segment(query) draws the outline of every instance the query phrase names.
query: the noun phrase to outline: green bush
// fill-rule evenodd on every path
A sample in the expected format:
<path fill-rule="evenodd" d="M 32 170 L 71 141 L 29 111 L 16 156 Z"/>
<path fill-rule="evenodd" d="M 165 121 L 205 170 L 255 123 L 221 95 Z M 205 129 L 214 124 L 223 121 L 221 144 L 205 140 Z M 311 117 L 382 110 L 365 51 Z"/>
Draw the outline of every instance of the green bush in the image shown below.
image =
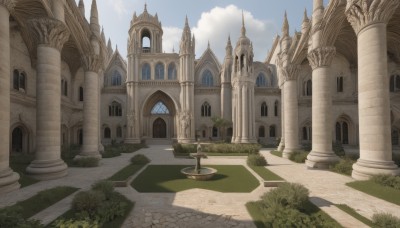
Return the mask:
<path fill-rule="evenodd" d="M 100 180 L 92 185 L 92 190 L 97 191 L 99 191 L 103 193 L 105 197 L 106 200 L 109 200 L 111 198 L 114 191 L 114 186 L 112 182 L 110 181 L 104 180 Z"/>
<path fill-rule="evenodd" d="M 291 154 L 290 153 L 289 159 L 297 163 L 305 163 L 305 159 L 306 160 L 309 153 L 310 152 L 300 151 L 296 152 L 298 151 L 295 152 Z"/>
<path fill-rule="evenodd" d="M 265 157 L 259 154 L 250 154 L 247 158 L 247 164 L 250 166 L 265 166 L 267 165 L 267 161 L 266 161 Z"/>
<path fill-rule="evenodd" d="M 137 165 L 144 165 L 149 163 L 150 161 L 151 160 L 144 155 L 142 154 L 138 154 L 136 155 L 135 156 L 131 158 L 131 163 Z"/>
<path fill-rule="evenodd" d="M 21 211 L 22 211 L 22 208 L 18 207 L 7 207 L 0 210 L 0 227 L 8 228 L 8 227 L 29 228 L 41 228 L 45 226 L 41 225 L 39 221 L 35 220 L 28 219 L 28 220 L 23 218 Z"/>
<path fill-rule="evenodd" d="M 382 175 L 377 175 L 372 177 L 371 180 L 375 181 L 374 182 L 384 186 L 387 186 L 395 189 L 400 190 L 400 176 L 384 175 L 380 174 Z"/>
<path fill-rule="evenodd" d="M 355 161 L 351 159 L 345 158 L 346 159 L 341 159 L 340 162 L 339 162 L 335 164 L 330 166 L 330 170 L 334 172 L 344 174 L 350 176 L 352 172 L 352 166 L 355 162 Z"/>
<path fill-rule="evenodd" d="M 75 167 L 95 167 L 99 166 L 99 159 L 94 157 L 81 157 L 83 158 L 78 158 L 73 160 L 73 164 L 71 164 Z"/>
<path fill-rule="evenodd" d="M 78 220 L 74 219 L 64 220 L 65 219 L 56 220 L 54 226 L 58 228 L 97 228 L 100 226 L 98 222 L 99 221 L 94 221 L 88 218 L 83 218 L 85 219 Z"/>
<path fill-rule="evenodd" d="M 197 152 L 197 145 L 193 144 L 184 144 L 177 143 L 173 144 L 174 153 L 182 154 L 186 154 L 193 153 Z"/>
<path fill-rule="evenodd" d="M 342 144 L 340 143 L 342 142 L 333 142 L 332 144 L 332 148 L 334 152 L 337 156 L 341 157 L 345 156 L 345 151 Z"/>
<path fill-rule="evenodd" d="M 299 184 L 293 183 L 282 183 L 279 187 L 268 192 L 262 196 L 262 201 L 266 207 L 271 207 L 275 208 L 280 206 L 283 207 L 301 210 L 305 208 L 308 202 L 309 191 L 303 186 Z"/>
<path fill-rule="evenodd" d="M 124 215 L 128 205 L 120 199 L 121 195 L 117 192 L 113 192 L 112 197 L 107 201 L 103 202 L 96 212 L 96 217 L 99 218 L 99 222 L 102 224 L 113 220 L 118 217 L 122 217 Z"/>
<path fill-rule="evenodd" d="M 202 150 L 203 152 L 212 153 L 237 153 L 254 154 L 258 154 L 261 147 L 259 144 L 237 144 L 223 143 L 219 143 L 217 144 L 206 144 L 202 145 Z"/>
<path fill-rule="evenodd" d="M 81 212 L 86 212 L 91 218 L 96 212 L 97 208 L 99 208 L 105 199 L 105 194 L 99 191 L 89 190 L 91 191 L 84 191 L 77 193 L 73 199 L 72 204 L 72 209 L 76 212 L 80 213 Z"/>
<path fill-rule="evenodd" d="M 266 228 L 267 227 L 309 227 L 311 226 L 307 226 L 311 223 L 309 216 L 303 213 L 298 210 L 290 208 L 286 208 L 281 206 L 274 206 L 272 207 L 264 207 L 262 210 L 263 218 L 263 222 Z"/>
<path fill-rule="evenodd" d="M 373 226 L 373 227 L 380 228 L 400 228 L 400 218 L 399 218 L 387 213 L 377 213 L 379 214 L 374 214 L 372 218 Z"/>
<path fill-rule="evenodd" d="M 400 154 L 397 154 L 393 153 L 393 160 L 396 164 L 396 165 L 400 166 Z"/>
<path fill-rule="evenodd" d="M 102 158 L 110 158 L 120 156 L 121 154 L 119 150 L 115 148 L 111 148 L 113 149 L 108 149 L 103 152 L 102 153 Z"/>

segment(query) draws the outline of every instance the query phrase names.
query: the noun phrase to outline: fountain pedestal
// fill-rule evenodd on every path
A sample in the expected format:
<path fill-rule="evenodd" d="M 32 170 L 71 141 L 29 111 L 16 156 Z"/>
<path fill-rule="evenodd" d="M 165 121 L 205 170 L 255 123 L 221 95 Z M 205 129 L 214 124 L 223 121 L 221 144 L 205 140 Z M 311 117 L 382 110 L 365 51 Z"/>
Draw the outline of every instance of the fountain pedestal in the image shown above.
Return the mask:
<path fill-rule="evenodd" d="M 203 181 L 211 179 L 217 171 L 217 170 L 212 168 L 206 167 L 201 167 L 201 158 L 207 158 L 207 154 L 200 152 L 201 148 L 200 144 L 198 144 L 197 151 L 197 153 L 191 153 L 190 156 L 196 159 L 196 163 L 195 167 L 187 167 L 181 170 L 181 173 L 185 174 L 187 177 L 191 179 Z"/>

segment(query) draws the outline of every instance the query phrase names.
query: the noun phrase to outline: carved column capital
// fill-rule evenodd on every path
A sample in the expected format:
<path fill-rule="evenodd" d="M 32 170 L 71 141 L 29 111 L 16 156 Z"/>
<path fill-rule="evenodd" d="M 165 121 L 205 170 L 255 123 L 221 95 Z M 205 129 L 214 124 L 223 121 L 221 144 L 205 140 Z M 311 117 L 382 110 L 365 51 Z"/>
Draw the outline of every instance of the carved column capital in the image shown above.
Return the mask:
<path fill-rule="evenodd" d="M 85 71 L 89 71 L 98 73 L 101 69 L 103 63 L 102 59 L 99 55 L 93 54 L 88 54 L 90 55 L 85 55 L 82 59 L 82 63 Z"/>
<path fill-rule="evenodd" d="M 347 18 L 350 23 L 357 34 L 364 28 L 372 24 L 379 23 L 388 23 L 390 19 L 399 5 L 400 1 L 398 0 L 347 0 L 346 12 Z"/>
<path fill-rule="evenodd" d="M 12 12 L 14 10 L 15 4 L 15 0 L 0 0 L 0 5 L 6 6 L 5 7 L 9 10 L 7 11 Z"/>
<path fill-rule="evenodd" d="M 37 18 L 28 20 L 28 26 L 32 36 L 37 45 L 41 44 L 42 45 L 47 45 L 54 48 L 57 48 L 60 52 L 64 44 L 69 38 L 70 33 L 64 23 L 58 20 L 50 18 Z"/>
<path fill-rule="evenodd" d="M 300 66 L 291 64 L 285 67 L 281 68 L 281 70 L 280 70 L 284 80 L 287 81 L 293 80 L 297 80 L 298 75 L 300 71 Z"/>
<path fill-rule="evenodd" d="M 307 57 L 309 61 L 310 65 L 313 70 L 320 67 L 326 67 L 330 66 L 336 53 L 336 48 L 334 47 L 320 47 L 313 50 L 309 53 Z"/>

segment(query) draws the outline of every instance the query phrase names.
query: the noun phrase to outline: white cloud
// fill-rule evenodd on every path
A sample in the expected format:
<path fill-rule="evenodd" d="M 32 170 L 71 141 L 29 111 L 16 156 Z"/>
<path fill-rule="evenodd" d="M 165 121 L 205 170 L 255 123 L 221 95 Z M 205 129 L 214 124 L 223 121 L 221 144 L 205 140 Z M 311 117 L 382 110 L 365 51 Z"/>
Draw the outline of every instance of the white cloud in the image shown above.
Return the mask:
<path fill-rule="evenodd" d="M 174 49 L 177 54 L 179 51 L 179 46 L 182 33 L 183 30 L 181 28 L 173 27 L 163 27 L 163 50 L 168 53 L 171 53 L 173 49 Z"/>
<path fill-rule="evenodd" d="M 240 34 L 242 23 L 242 12 L 236 5 L 229 5 L 224 8 L 216 7 L 207 12 L 202 13 L 201 17 L 196 26 L 192 30 L 196 38 L 196 45 L 197 59 L 206 50 L 208 41 L 210 41 L 211 48 L 217 56 L 220 61 L 222 62 L 225 55 L 225 48 L 228 35 L 231 35 L 232 46 L 235 48 L 236 42 Z M 255 60 L 263 61 L 266 57 L 268 48 L 272 45 L 273 34 L 276 29 L 272 22 L 257 20 L 249 11 L 244 11 L 245 26 L 247 31 L 247 36 L 253 43 L 254 52 L 255 56 Z"/>
<path fill-rule="evenodd" d="M 124 2 L 124 0 L 108 0 L 108 3 L 118 15 L 120 18 L 124 15 L 128 13 L 127 8 Z"/>

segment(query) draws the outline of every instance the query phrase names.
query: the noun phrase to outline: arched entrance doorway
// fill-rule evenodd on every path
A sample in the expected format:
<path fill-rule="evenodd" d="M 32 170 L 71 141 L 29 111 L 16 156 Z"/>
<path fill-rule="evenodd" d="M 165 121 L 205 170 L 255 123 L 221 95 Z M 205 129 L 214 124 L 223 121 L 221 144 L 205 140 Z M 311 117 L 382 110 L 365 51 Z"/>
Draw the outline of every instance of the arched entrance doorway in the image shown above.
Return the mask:
<path fill-rule="evenodd" d="M 161 118 L 157 118 L 153 123 L 153 138 L 166 138 L 167 136 L 167 131 L 166 122 Z"/>
<path fill-rule="evenodd" d="M 21 127 L 16 127 L 12 132 L 12 152 L 15 153 L 19 153 L 23 152 L 23 129 L 22 131 Z"/>

